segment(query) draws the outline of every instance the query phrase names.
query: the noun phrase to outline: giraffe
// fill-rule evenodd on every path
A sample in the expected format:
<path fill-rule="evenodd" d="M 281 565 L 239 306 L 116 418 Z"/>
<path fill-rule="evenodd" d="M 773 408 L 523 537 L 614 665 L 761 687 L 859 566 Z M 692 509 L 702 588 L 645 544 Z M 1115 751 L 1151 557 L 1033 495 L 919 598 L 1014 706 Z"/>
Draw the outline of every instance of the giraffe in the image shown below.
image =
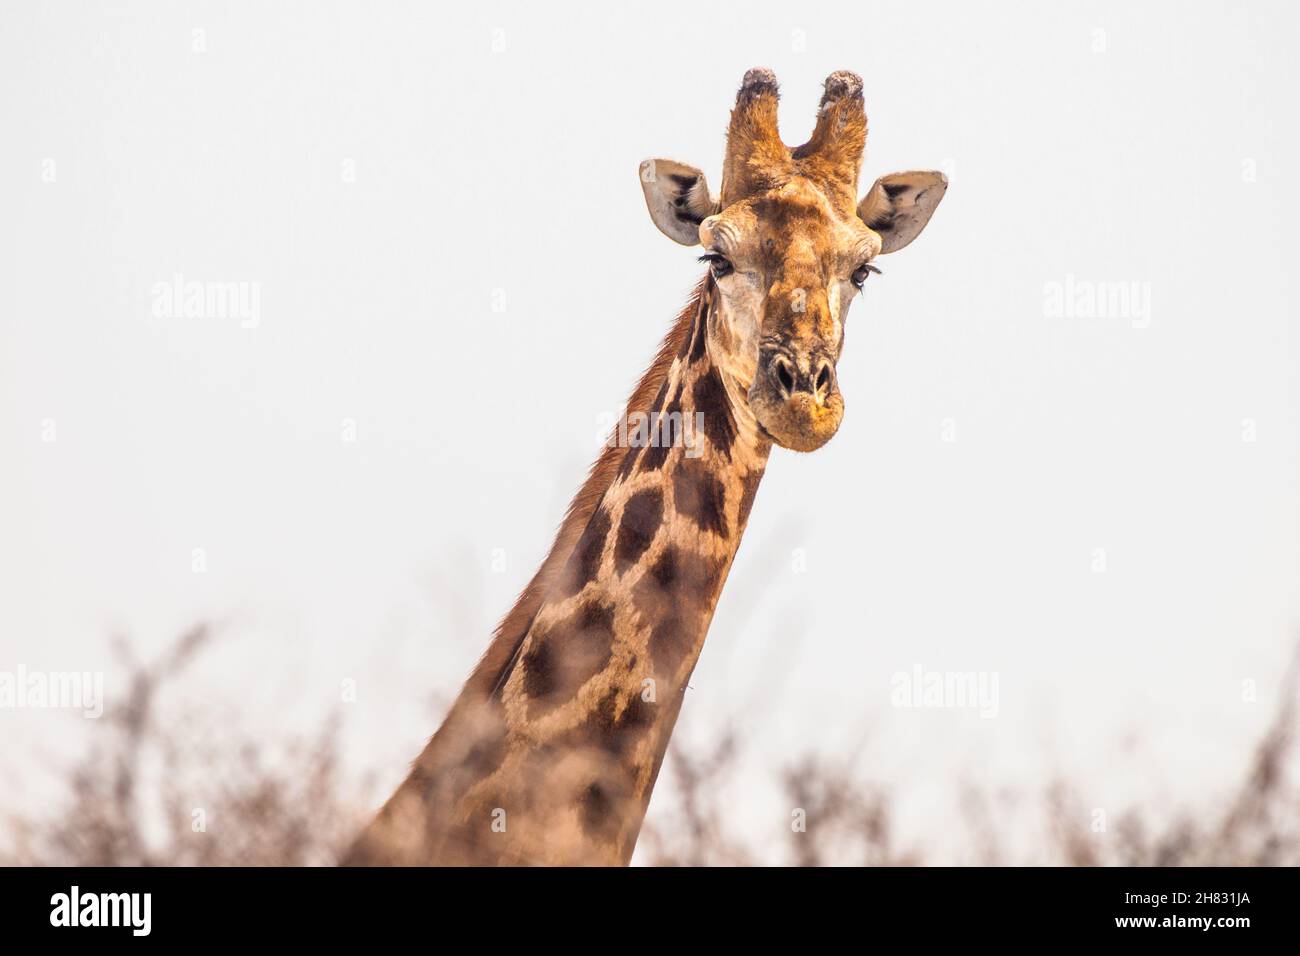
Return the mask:
<path fill-rule="evenodd" d="M 658 229 L 681 245 L 702 245 L 708 268 L 628 402 L 624 418 L 567 511 L 552 549 L 507 616 L 443 722 L 403 782 L 343 858 L 346 865 L 627 864 L 631 857 L 657 775 L 773 445 L 808 452 L 825 445 L 839 427 L 845 407 L 836 376 L 848 306 L 873 272 L 875 257 L 905 247 L 926 225 L 948 184 L 939 172 L 903 172 L 881 177 L 858 202 L 858 177 L 867 131 L 860 77 L 844 70 L 827 77 L 812 138 L 798 149 L 785 147 L 777 131 L 778 86 L 770 69 L 746 73 L 730 117 L 720 194 L 713 195 L 700 169 L 663 158 L 641 163 L 640 178 L 649 214 Z"/>

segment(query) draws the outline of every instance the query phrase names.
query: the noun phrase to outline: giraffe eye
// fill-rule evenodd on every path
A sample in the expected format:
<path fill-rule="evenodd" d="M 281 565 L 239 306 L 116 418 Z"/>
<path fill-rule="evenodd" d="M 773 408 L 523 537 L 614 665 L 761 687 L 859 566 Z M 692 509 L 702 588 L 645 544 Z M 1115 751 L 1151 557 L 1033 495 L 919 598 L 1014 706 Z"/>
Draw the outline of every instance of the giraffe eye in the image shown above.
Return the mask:
<path fill-rule="evenodd" d="M 852 283 L 858 288 L 861 289 L 870 273 L 882 274 L 880 269 L 869 263 L 863 263 L 854 272 L 851 278 Z"/>
<path fill-rule="evenodd" d="M 711 252 L 699 257 L 699 261 L 708 262 L 710 266 L 710 271 L 715 279 L 720 279 L 730 274 L 734 271 L 734 267 L 728 259 L 720 254 Z"/>

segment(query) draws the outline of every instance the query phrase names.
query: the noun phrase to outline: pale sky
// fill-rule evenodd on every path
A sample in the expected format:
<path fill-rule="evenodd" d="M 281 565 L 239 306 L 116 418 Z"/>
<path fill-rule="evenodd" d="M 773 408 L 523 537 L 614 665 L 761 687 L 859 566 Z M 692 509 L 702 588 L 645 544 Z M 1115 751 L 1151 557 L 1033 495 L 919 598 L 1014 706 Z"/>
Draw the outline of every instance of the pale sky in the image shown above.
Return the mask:
<path fill-rule="evenodd" d="M 1279 675 L 1300 633 L 1295 325 L 1297 12 L 1293 4 L 812 4 L 638 5 L 558 16 L 533 4 L 118 3 L 109 11 L 21 2 L 0 12 L 0 263 L 0 669 L 107 670 L 108 707 L 121 691 L 106 639 L 120 633 L 151 654 L 199 619 L 221 622 L 225 644 L 199 667 L 194 694 L 233 704 L 265 737 L 313 726 L 356 680 L 358 701 L 342 706 L 350 758 L 396 784 L 543 553 L 601 438 L 702 268 L 649 222 L 635 172 L 641 159 L 662 155 L 698 165 L 718 184 L 726 119 L 743 71 L 770 65 L 781 82 L 784 139 L 805 140 L 825 75 L 846 68 L 863 75 L 870 130 L 862 184 L 899 169 L 943 169 L 952 185 L 924 235 L 882 265 L 851 313 L 839 376 L 848 408 L 840 434 L 813 456 L 774 452 L 679 725 L 679 736 L 704 740 L 727 723 L 745 728 L 754 782 L 810 749 L 838 755 L 865 744 L 865 768 L 896 791 L 907 832 L 941 848 L 959 781 L 1034 788 L 1059 772 L 1079 782 L 1086 806 L 1207 806 L 1237 778 L 1273 709 Z M 40 791 L 39 755 L 74 752 L 96 728 L 69 713 L 0 711 L 0 770 L 20 801 Z M 891 706 L 891 675 L 914 670 L 997 674 L 998 713 Z M 158 314 L 156 285 L 175 278 L 257 288 L 256 320 Z M 735 800 L 739 827 L 781 827 L 785 811 L 756 787 Z M 1118 316 L 1085 300 L 1121 286 L 1136 296 Z"/>

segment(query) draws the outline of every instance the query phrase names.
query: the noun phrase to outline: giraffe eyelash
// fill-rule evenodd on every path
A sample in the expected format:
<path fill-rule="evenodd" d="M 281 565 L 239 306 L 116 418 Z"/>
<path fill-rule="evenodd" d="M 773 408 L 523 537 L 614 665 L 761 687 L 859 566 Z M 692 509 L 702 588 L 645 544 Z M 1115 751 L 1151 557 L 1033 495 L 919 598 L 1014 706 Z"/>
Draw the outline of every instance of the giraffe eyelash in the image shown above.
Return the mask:
<path fill-rule="evenodd" d="M 700 256 L 698 261 L 709 263 L 711 273 L 715 279 L 719 279 L 728 275 L 734 271 L 734 266 L 726 257 L 719 253 L 713 252 L 707 252 Z"/>
<path fill-rule="evenodd" d="M 855 270 L 851 277 L 852 284 L 858 289 L 862 288 L 869 274 L 883 274 L 881 270 L 869 262 L 864 262 Z"/>

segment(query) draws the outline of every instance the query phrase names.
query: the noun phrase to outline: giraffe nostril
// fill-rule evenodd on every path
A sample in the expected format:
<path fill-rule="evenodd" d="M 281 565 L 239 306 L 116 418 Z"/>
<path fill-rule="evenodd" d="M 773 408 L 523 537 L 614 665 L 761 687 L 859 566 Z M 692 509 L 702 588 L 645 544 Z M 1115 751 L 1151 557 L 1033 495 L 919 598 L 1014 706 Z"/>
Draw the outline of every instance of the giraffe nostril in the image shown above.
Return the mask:
<path fill-rule="evenodd" d="M 777 355 L 771 363 L 775 378 L 783 393 L 783 397 L 788 397 L 795 390 L 795 375 L 793 367 L 784 357 Z"/>
<path fill-rule="evenodd" d="M 819 400 L 823 401 L 828 397 L 833 385 L 833 374 L 829 361 L 823 361 L 815 382 L 814 392 Z"/>

